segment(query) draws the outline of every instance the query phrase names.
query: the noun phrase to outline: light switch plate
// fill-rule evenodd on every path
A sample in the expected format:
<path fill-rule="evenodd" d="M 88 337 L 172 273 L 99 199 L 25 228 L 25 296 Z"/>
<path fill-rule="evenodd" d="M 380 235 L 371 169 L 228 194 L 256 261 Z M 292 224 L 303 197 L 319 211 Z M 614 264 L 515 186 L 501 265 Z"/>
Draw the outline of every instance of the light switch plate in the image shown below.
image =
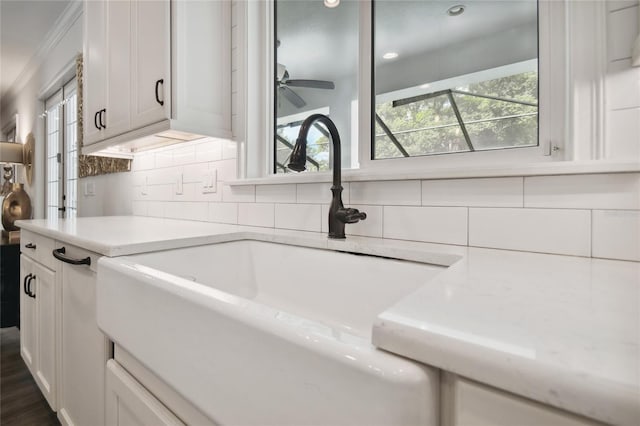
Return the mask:
<path fill-rule="evenodd" d="M 87 196 L 95 196 L 95 183 L 93 182 L 86 182 L 84 188 L 84 195 Z"/>
<path fill-rule="evenodd" d="M 176 194 L 178 195 L 182 195 L 183 193 L 183 174 L 181 173 L 179 173 L 176 178 Z"/>

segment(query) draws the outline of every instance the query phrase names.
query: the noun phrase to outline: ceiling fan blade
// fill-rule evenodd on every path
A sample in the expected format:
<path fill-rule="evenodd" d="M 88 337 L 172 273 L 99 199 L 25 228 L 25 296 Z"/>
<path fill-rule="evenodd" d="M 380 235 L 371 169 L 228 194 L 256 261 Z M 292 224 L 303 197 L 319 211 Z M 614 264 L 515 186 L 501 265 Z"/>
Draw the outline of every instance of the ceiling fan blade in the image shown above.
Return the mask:
<path fill-rule="evenodd" d="M 279 90 L 280 94 L 288 100 L 295 106 L 299 108 L 305 107 L 306 103 L 299 95 L 289 88 L 285 86 L 280 86 Z"/>
<path fill-rule="evenodd" d="M 286 85 L 293 87 L 300 87 L 322 89 L 327 89 L 331 90 L 336 88 L 332 81 L 314 80 L 296 79 L 291 80 L 286 80 Z"/>

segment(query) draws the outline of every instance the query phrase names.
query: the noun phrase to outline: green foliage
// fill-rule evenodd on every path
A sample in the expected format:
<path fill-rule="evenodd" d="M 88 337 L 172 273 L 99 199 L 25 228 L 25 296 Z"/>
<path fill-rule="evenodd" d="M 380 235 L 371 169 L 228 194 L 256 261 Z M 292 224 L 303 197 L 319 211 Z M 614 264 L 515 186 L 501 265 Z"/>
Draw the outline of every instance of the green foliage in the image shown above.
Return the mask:
<path fill-rule="evenodd" d="M 537 145 L 537 107 L 508 101 L 513 100 L 537 105 L 538 81 L 537 72 L 528 72 L 515 75 L 454 88 L 452 94 L 475 150 Z M 463 151 L 470 150 L 456 116 L 448 95 L 443 94 L 438 96 L 395 107 L 389 102 L 376 105 L 376 112 L 410 156 L 414 156 Z M 402 156 L 401 152 L 384 132 L 381 126 L 376 123 L 375 158 L 393 158 Z M 483 95 L 506 99 L 499 100 L 476 96 L 472 94 Z M 462 94 L 454 91 L 469 93 Z"/>

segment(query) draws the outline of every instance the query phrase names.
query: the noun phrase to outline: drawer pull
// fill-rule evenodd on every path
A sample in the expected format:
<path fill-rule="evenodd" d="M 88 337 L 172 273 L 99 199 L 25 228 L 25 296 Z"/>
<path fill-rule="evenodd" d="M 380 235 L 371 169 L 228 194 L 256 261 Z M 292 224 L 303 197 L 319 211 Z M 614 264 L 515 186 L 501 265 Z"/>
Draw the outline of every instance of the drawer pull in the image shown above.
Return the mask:
<path fill-rule="evenodd" d="M 27 281 L 31 279 L 32 275 L 33 274 L 29 274 L 25 276 L 23 282 L 23 289 L 25 294 L 29 295 L 29 293 L 27 289 Z"/>
<path fill-rule="evenodd" d="M 32 243 L 27 243 L 25 246 L 25 248 L 32 249 L 36 250 L 36 244 Z"/>
<path fill-rule="evenodd" d="M 91 258 L 87 257 L 82 259 L 76 259 L 65 256 L 66 251 L 65 247 L 60 247 L 62 248 L 54 249 L 52 253 L 55 258 L 69 264 L 76 265 L 91 265 Z"/>
<path fill-rule="evenodd" d="M 27 282 L 27 294 L 31 297 L 35 299 L 36 298 L 36 294 L 31 290 L 31 282 L 36 279 L 36 275 L 32 275 Z"/>
<path fill-rule="evenodd" d="M 164 105 L 164 101 L 160 99 L 159 94 L 159 86 L 162 84 L 164 88 L 164 80 L 162 79 L 160 79 L 156 81 L 155 86 L 155 94 L 156 102 L 162 106 Z"/>

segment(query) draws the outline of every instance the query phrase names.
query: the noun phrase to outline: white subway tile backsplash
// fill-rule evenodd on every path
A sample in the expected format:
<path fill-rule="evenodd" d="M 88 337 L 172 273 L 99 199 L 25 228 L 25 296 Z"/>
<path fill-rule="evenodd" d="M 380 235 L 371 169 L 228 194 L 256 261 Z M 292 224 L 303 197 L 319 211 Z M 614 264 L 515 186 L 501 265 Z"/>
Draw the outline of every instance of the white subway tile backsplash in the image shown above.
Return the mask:
<path fill-rule="evenodd" d="M 636 261 L 640 261 L 640 211 L 593 210 L 593 243 L 592 256 L 595 257 Z"/>
<path fill-rule="evenodd" d="M 611 110 L 640 107 L 640 68 L 631 66 L 631 59 L 609 62 L 605 81 L 606 87 L 606 99 L 607 109 Z"/>
<path fill-rule="evenodd" d="M 160 168 L 171 167 L 173 164 L 173 151 L 168 150 L 157 151 L 154 155 L 155 159 L 155 169 Z"/>
<path fill-rule="evenodd" d="M 206 203 L 196 202 L 166 202 L 164 205 L 164 217 L 170 218 L 200 221 L 207 221 L 208 213 L 208 206 Z"/>
<path fill-rule="evenodd" d="M 266 227 L 274 227 L 274 204 L 261 204 L 245 203 L 238 205 L 238 224 L 243 225 Z"/>
<path fill-rule="evenodd" d="M 255 185 L 235 186 L 223 185 L 222 198 L 224 202 L 232 202 L 251 203 L 255 202 Z"/>
<path fill-rule="evenodd" d="M 606 128 L 607 148 L 607 159 L 613 159 L 631 161 L 640 161 L 640 108 L 634 108 L 630 109 L 608 111 L 608 120 Z"/>
<path fill-rule="evenodd" d="M 422 181 L 422 205 L 429 206 L 466 206 L 489 207 L 522 207 L 523 201 L 523 179 L 519 177 L 503 178 L 461 179 L 429 180 Z"/>
<path fill-rule="evenodd" d="M 169 203 L 165 201 L 149 201 L 148 203 L 147 201 L 148 216 L 153 217 L 165 217 L 165 205 Z"/>
<path fill-rule="evenodd" d="M 238 224 L 238 203 L 208 203 L 208 220 L 212 222 L 220 223 L 233 224 Z"/>
<path fill-rule="evenodd" d="M 346 225 L 345 233 L 348 235 L 354 235 L 372 237 L 382 238 L 383 234 L 383 206 L 363 205 L 350 205 L 349 207 L 357 208 L 359 211 L 367 213 L 367 218 L 356 223 Z"/>
<path fill-rule="evenodd" d="M 525 207 L 560 208 L 593 209 L 640 209 L 640 173 L 628 173 L 624 174 L 603 174 L 583 175 L 549 176 L 525 177 Z"/>
<path fill-rule="evenodd" d="M 190 145 L 179 148 L 177 148 L 172 151 L 173 155 L 173 165 L 180 165 L 191 164 L 196 162 L 196 149 L 194 145 Z"/>
<path fill-rule="evenodd" d="M 633 43 L 638 34 L 638 13 L 637 6 L 619 10 L 609 13 L 607 23 L 607 52 L 609 61 L 613 61 L 628 58 L 630 57 Z"/>
<path fill-rule="evenodd" d="M 198 163 L 182 166 L 183 182 L 186 183 L 190 183 L 203 182 L 205 174 L 209 172 L 209 163 Z"/>
<path fill-rule="evenodd" d="M 493 208 L 469 208 L 469 246 L 518 250 L 583 256 L 590 256 L 591 243 L 591 219 L 589 210 L 533 209 Z"/>
<path fill-rule="evenodd" d="M 419 207 L 385 206 L 383 212 L 383 238 L 400 239 L 460 245 L 467 245 L 467 207 Z"/>
<path fill-rule="evenodd" d="M 148 203 L 145 201 L 135 201 L 135 199 L 132 203 L 132 211 L 133 215 L 140 216 L 148 216 Z"/>
<path fill-rule="evenodd" d="M 229 140 L 222 140 L 222 159 L 233 159 L 237 158 L 237 153 L 238 145 L 235 141 Z"/>
<path fill-rule="evenodd" d="M 200 162 L 204 162 L 217 161 L 222 159 L 222 141 L 217 139 L 208 138 L 206 142 L 200 143 L 196 145 L 196 161 Z"/>
<path fill-rule="evenodd" d="M 172 200 L 174 195 L 174 184 L 167 184 L 165 185 L 149 185 L 147 188 L 147 195 L 141 198 L 145 200 L 156 201 L 165 201 Z"/>
<path fill-rule="evenodd" d="M 297 194 L 296 198 L 298 203 L 315 204 L 329 204 L 332 198 L 331 183 L 311 183 L 307 184 L 297 184 L 296 192 Z M 343 183 L 343 190 L 342 195 L 343 203 L 346 205 L 350 203 L 350 183 Z"/>
<path fill-rule="evenodd" d="M 228 159 L 224 160 L 209 163 L 209 170 L 217 170 L 217 180 L 224 182 L 232 181 L 237 179 L 237 173 L 236 175 L 237 165 L 235 159 Z"/>
<path fill-rule="evenodd" d="M 132 171 L 147 170 L 153 169 L 155 166 L 155 159 L 154 154 L 147 153 L 145 154 L 140 154 L 135 156 L 133 160 L 131 165 Z"/>
<path fill-rule="evenodd" d="M 350 203 L 357 204 L 384 205 L 421 205 L 421 182 L 416 180 L 414 181 L 388 181 L 366 182 L 350 182 Z"/>
<path fill-rule="evenodd" d="M 296 184 L 278 184 L 276 185 L 262 185 L 256 186 L 256 202 L 261 203 L 265 202 L 278 203 L 296 203 Z"/>
<path fill-rule="evenodd" d="M 320 205 L 312 204 L 275 204 L 275 228 L 321 232 L 321 223 L 322 209 Z"/>

